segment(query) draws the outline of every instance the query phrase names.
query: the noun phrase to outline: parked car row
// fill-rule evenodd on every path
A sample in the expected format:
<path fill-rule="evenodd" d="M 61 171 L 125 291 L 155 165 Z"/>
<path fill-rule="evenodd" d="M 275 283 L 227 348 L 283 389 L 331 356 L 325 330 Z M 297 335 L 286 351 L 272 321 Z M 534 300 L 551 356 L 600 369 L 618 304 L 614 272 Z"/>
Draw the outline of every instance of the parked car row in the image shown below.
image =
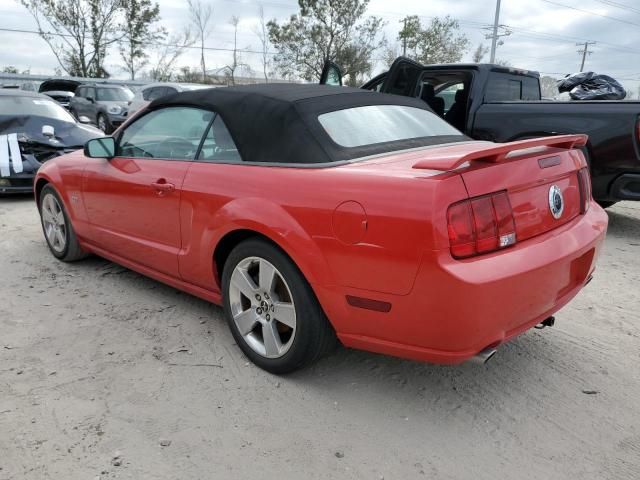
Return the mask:
<path fill-rule="evenodd" d="M 133 114 L 153 100 L 180 92 L 211 87 L 205 85 L 173 83 L 154 83 L 143 86 L 135 94 L 128 88 L 120 85 L 108 84 L 85 84 L 78 81 L 66 79 L 51 79 L 43 82 L 39 88 L 39 92 L 49 96 L 72 113 L 74 117 L 83 123 L 92 123 L 105 133 L 110 134 L 124 122 L 128 116 Z"/>

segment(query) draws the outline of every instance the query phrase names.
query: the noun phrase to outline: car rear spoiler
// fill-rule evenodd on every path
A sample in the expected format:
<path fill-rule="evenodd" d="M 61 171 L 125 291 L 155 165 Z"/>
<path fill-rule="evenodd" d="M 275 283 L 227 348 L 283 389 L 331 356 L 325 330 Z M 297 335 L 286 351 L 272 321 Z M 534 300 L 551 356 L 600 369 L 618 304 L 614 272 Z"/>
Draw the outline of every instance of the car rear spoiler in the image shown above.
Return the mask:
<path fill-rule="evenodd" d="M 588 140 L 588 136 L 583 134 L 575 135 L 564 135 L 523 140 L 500 144 L 488 143 L 482 146 L 478 146 L 473 152 L 463 153 L 454 153 L 436 158 L 420 160 L 412 167 L 416 169 L 441 170 L 445 171 L 455 169 L 469 162 L 476 161 L 490 163 L 499 163 L 504 161 L 513 152 L 528 149 L 542 147 L 552 147 L 566 149 L 585 146 Z"/>

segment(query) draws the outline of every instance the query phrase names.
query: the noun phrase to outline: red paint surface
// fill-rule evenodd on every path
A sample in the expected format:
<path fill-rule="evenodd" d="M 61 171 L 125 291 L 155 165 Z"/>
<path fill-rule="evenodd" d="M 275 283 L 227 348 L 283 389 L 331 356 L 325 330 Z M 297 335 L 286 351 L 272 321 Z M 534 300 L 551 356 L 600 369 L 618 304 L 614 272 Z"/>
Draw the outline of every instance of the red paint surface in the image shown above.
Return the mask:
<path fill-rule="evenodd" d="M 291 257 L 310 283 L 344 345 L 421 360 L 449 363 L 461 362 L 487 346 L 498 344 L 524 331 L 558 310 L 579 292 L 593 270 L 606 230 L 608 217 L 593 201 L 585 215 L 581 214 L 577 170 L 586 164 L 581 153 L 556 147 L 511 158 L 494 150 L 495 162 L 473 161 L 454 172 L 435 171 L 433 165 L 444 165 L 448 159 L 474 156 L 477 149 L 486 149 L 486 143 L 467 143 L 454 146 L 426 148 L 331 168 L 307 169 L 143 159 L 91 159 L 78 152 L 47 162 L 38 173 L 38 181 L 50 181 L 60 193 L 84 247 L 142 273 L 213 302 L 220 303 L 219 275 L 213 263 L 215 248 L 224 236 L 238 230 L 249 230 L 273 240 Z M 513 208 L 518 244 L 496 252 L 462 260 L 452 259 L 447 230 L 447 208 L 459 200 L 506 190 Z M 555 184 L 563 189 L 566 203 L 563 218 L 554 220 L 548 208 L 548 189 Z M 389 303 L 392 307 L 388 313 L 350 306 L 346 295 Z M 542 169 L 537 161 L 550 155 L 560 157 L 560 163 Z"/>

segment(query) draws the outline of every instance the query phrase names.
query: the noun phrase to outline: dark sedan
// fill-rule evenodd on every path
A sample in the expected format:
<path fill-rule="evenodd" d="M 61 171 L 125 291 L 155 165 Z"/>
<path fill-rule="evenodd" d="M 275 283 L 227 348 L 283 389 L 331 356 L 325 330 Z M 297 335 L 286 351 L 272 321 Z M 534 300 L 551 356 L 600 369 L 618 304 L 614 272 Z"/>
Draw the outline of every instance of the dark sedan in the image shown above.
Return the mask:
<path fill-rule="evenodd" d="M 50 159 L 82 147 L 88 140 L 102 136 L 102 132 L 96 128 L 78 123 L 63 107 L 47 96 L 22 90 L 0 90 L 0 195 L 12 193 L 26 193 L 31 192 L 35 174 L 43 163 Z"/>

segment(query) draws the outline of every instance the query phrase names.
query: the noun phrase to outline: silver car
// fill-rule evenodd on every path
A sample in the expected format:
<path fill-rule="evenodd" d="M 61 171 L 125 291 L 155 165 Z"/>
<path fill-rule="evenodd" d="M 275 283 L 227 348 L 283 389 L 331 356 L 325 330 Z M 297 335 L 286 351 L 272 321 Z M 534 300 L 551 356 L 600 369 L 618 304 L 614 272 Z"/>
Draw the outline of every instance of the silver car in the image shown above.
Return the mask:
<path fill-rule="evenodd" d="M 94 123 L 101 130 L 107 134 L 111 133 L 126 120 L 128 111 L 128 104 L 133 98 L 134 94 L 126 87 L 115 85 L 81 85 L 76 90 L 75 95 L 70 101 L 69 108 L 72 114 L 77 118 L 87 117 L 91 123 Z"/>

